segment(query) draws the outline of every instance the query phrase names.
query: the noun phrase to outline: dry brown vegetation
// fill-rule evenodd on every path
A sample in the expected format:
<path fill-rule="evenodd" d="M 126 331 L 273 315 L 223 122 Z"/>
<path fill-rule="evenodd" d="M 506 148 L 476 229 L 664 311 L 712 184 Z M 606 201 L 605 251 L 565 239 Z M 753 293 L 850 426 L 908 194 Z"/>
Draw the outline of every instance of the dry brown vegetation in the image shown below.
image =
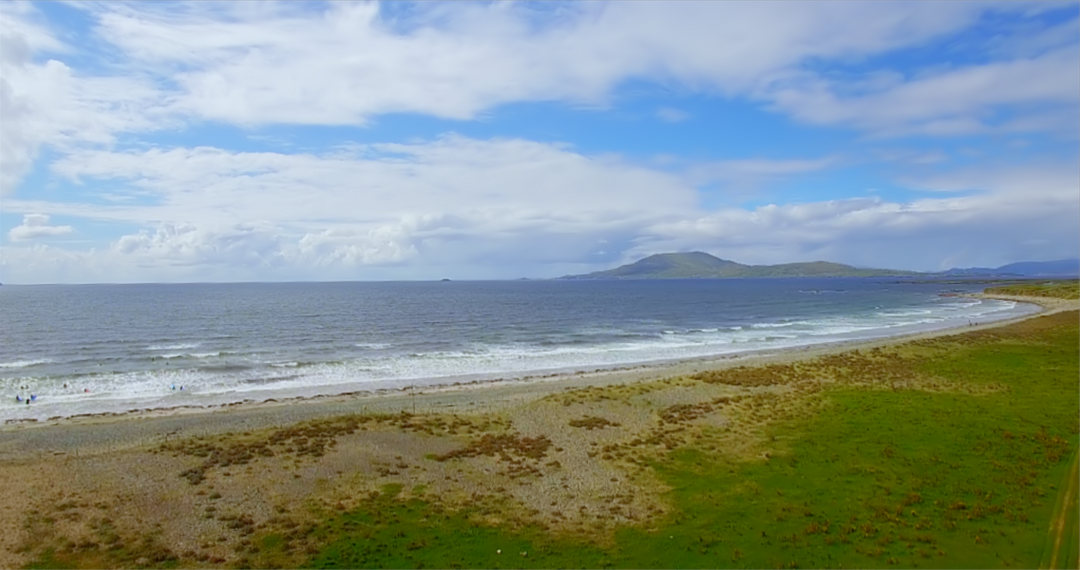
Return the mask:
<path fill-rule="evenodd" d="M 587 430 L 602 429 L 609 426 L 614 427 L 619 427 L 621 424 L 610 421 L 606 419 L 593 416 L 586 416 L 586 417 L 568 422 L 568 425 L 579 428 L 583 428 Z"/>

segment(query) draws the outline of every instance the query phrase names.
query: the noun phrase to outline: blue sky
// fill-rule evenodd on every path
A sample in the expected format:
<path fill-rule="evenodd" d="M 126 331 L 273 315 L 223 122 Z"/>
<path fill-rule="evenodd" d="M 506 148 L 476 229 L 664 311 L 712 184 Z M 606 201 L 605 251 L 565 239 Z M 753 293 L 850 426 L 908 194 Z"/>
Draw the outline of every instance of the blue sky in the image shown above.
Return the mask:
<path fill-rule="evenodd" d="M 213 3 L 4 2 L 0 9 L 0 278 L 4 283 L 547 278 L 602 269 L 660 252 L 699 250 L 753 264 L 827 260 L 863 266 L 928 270 L 1080 255 L 1080 3 L 765 2 Z"/>

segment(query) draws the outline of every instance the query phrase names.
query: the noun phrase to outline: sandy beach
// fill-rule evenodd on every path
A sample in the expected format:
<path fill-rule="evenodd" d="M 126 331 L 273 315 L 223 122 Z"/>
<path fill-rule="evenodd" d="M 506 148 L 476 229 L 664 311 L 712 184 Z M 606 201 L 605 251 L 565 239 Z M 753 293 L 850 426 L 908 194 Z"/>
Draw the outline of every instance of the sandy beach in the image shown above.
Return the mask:
<path fill-rule="evenodd" d="M 255 530 L 301 527 L 319 512 L 345 509 L 387 482 L 437 493 L 447 507 L 491 499 L 491 520 L 539 520 L 556 532 L 601 532 L 618 524 L 641 524 L 666 508 L 658 496 L 663 487 L 643 465 L 651 450 L 695 440 L 768 459 L 768 444 L 758 437 L 764 422 L 811 413 L 823 404 L 816 396 L 827 383 L 853 380 L 819 374 L 820 363 L 843 354 L 902 354 L 936 338 L 995 328 L 1080 308 L 1077 301 L 994 295 L 1000 299 L 1037 304 L 1044 310 L 1018 319 L 904 336 L 595 372 L 398 391 L 240 404 L 213 408 L 184 408 L 11 424 L 0 426 L 0 567 L 17 567 L 31 559 L 27 541 L 50 541 L 70 549 L 101 547 L 103 520 L 116 540 L 181 557 L 185 566 L 217 566 L 236 559 Z M 930 379 L 901 379 L 929 390 L 947 390 Z M 431 460 L 452 455 L 461 461 Z M 613 511 L 611 497 L 623 497 Z M 652 443 L 636 452 L 639 441 Z"/>
<path fill-rule="evenodd" d="M 28 453 L 37 456 L 78 451 L 84 454 L 142 445 L 160 440 L 167 434 L 173 438 L 285 426 L 296 422 L 356 413 L 435 412 L 452 413 L 462 411 L 473 413 L 498 412 L 556 392 L 586 387 L 631 384 L 687 375 L 739 366 L 789 363 L 852 350 L 863 350 L 1001 326 L 1036 316 L 1075 309 L 1077 303 L 1060 299 L 1016 296 L 975 294 L 970 296 L 1020 302 L 1038 306 L 1042 310 L 1021 317 L 982 324 L 868 340 L 840 341 L 774 350 L 754 351 L 716 358 L 702 358 L 576 373 L 529 376 L 520 379 L 479 381 L 405 390 L 386 390 L 256 402 L 248 401 L 218 406 L 181 407 L 72 417 L 45 421 L 11 420 L 0 426 L 0 460 L 13 459 Z M 81 426 L 95 426 L 89 430 L 81 430 Z"/>

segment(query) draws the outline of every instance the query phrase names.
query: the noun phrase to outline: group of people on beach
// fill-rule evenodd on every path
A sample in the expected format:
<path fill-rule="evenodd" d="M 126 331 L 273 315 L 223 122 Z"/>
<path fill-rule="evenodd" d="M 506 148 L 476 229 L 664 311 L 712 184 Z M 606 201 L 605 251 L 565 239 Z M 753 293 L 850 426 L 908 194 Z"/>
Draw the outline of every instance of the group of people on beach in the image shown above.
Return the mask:
<path fill-rule="evenodd" d="M 17 403 L 25 403 L 27 406 L 33 402 L 37 401 L 38 397 L 35 393 L 30 393 L 28 396 L 24 397 L 20 394 L 16 394 L 15 399 Z M 19 390 L 28 390 L 29 386 L 19 386 Z M 84 388 L 83 393 L 90 393 L 90 388 Z M 64 389 L 68 389 L 69 385 L 65 383 L 63 386 Z"/>
<path fill-rule="evenodd" d="M 25 402 L 28 407 L 31 402 L 37 402 L 38 396 L 39 395 L 31 393 L 30 395 L 25 397 L 21 394 L 15 394 L 15 404 L 21 404 Z M 18 386 L 18 390 L 29 390 L 31 386 L 25 385 L 27 386 Z"/>
<path fill-rule="evenodd" d="M 37 401 L 38 397 L 35 393 L 31 393 L 27 396 L 22 396 L 22 394 L 16 394 L 15 399 L 16 403 L 24 403 L 27 405 Z M 185 386 L 183 385 L 178 386 L 175 384 L 171 384 L 171 390 L 176 391 L 185 391 Z M 29 389 L 29 386 L 19 386 L 20 391 Z M 90 393 L 90 388 L 84 388 L 83 393 Z M 64 384 L 63 386 L 64 390 L 69 388 L 69 384 Z"/>

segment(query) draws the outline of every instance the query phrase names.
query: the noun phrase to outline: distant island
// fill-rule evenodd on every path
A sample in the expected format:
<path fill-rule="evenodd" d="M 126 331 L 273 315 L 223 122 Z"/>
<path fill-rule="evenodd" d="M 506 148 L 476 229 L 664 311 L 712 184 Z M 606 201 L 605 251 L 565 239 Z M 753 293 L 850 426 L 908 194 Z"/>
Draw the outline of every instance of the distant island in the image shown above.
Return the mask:
<path fill-rule="evenodd" d="M 557 279 L 564 280 L 701 279 L 817 277 L 913 277 L 918 276 L 934 278 L 946 277 L 987 276 L 1067 276 L 1080 274 L 1080 260 L 1065 260 L 1042 262 L 1019 262 L 996 268 L 951 269 L 947 271 L 927 273 L 912 271 L 868 268 L 859 268 L 844 264 L 822 261 L 768 265 L 747 265 L 719 258 L 704 252 L 655 254 L 635 262 L 612 269 L 579 275 L 567 275 Z"/>
<path fill-rule="evenodd" d="M 558 279 L 571 280 L 641 279 L 700 279 L 798 277 L 865 277 L 888 276 L 912 276 L 920 274 L 912 271 L 858 268 L 843 264 L 821 261 L 772 265 L 747 265 L 719 258 L 703 252 L 669 253 L 653 255 L 636 262 L 609 270 L 577 275 L 564 276 Z"/>

